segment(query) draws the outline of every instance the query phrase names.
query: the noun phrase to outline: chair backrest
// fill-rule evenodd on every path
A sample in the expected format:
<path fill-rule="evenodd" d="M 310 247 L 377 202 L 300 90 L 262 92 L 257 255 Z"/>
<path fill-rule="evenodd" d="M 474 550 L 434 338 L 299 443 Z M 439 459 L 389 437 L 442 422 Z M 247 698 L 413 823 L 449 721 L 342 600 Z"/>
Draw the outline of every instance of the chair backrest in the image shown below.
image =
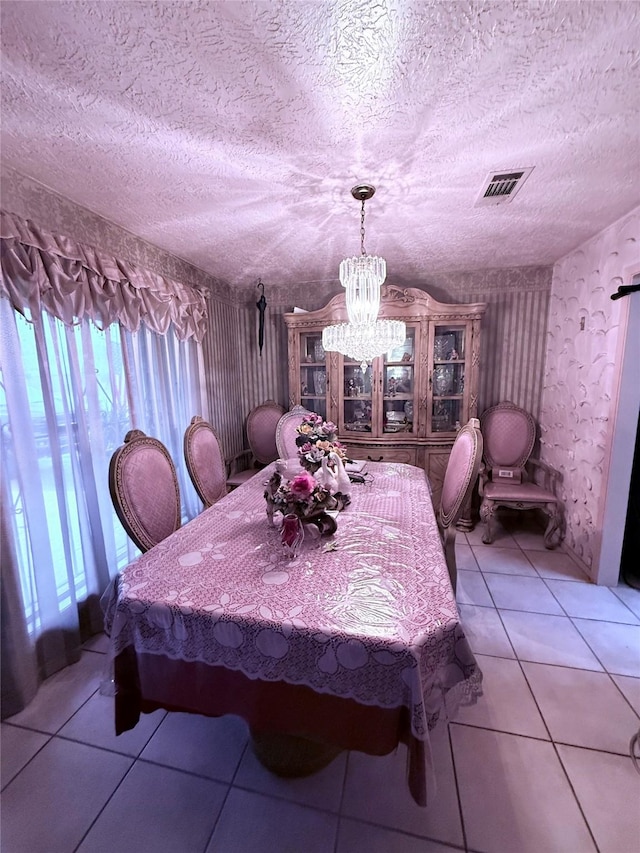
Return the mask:
<path fill-rule="evenodd" d="M 279 420 L 285 412 L 284 408 L 272 400 L 268 400 L 251 410 L 247 418 L 247 436 L 250 449 L 255 459 L 259 464 L 266 465 L 278 458 L 278 451 L 276 443 L 276 432 Z"/>
<path fill-rule="evenodd" d="M 160 542 L 180 527 L 181 521 L 180 493 L 175 467 L 167 448 L 158 440 L 148 436 L 140 430 L 131 430 L 125 436 L 124 443 L 112 455 L 109 468 L 109 487 L 114 507 L 119 519 L 128 535 L 143 553 Z"/>
<path fill-rule="evenodd" d="M 288 412 L 282 415 L 278 422 L 276 432 L 276 445 L 279 458 L 286 459 L 292 459 L 297 457 L 299 448 L 296 443 L 296 439 L 298 435 L 297 428 L 301 423 L 304 415 L 309 414 L 308 410 L 301 406 L 295 406 Z"/>
<path fill-rule="evenodd" d="M 466 504 L 477 479 L 482 457 L 483 447 L 483 437 L 480 431 L 480 423 L 476 418 L 472 418 L 466 425 L 459 430 L 450 454 L 445 473 L 442 490 L 439 514 L 440 527 L 445 530 L 455 524 Z"/>
<path fill-rule="evenodd" d="M 209 507 L 226 494 L 226 468 L 218 438 L 213 427 L 200 416 L 194 416 L 185 431 L 183 444 L 185 461 L 188 472 L 197 493 L 205 507 Z"/>
<path fill-rule="evenodd" d="M 530 413 L 510 402 L 506 401 L 486 410 L 481 416 L 480 421 L 484 444 L 484 457 L 489 469 L 501 467 L 506 468 L 523 469 L 533 449 L 536 436 L 536 428 L 534 419 Z"/>

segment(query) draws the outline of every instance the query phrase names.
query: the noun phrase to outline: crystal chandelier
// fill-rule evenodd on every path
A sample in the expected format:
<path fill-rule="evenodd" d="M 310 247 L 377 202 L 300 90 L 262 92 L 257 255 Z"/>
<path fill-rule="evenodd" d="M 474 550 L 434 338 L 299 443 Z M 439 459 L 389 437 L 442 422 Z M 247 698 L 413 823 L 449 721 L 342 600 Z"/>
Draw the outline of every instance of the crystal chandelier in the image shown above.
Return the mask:
<path fill-rule="evenodd" d="M 331 325 L 323 330 L 322 342 L 325 350 L 339 352 L 361 363 L 361 367 L 364 373 L 367 366 L 375 357 L 403 344 L 406 338 L 406 328 L 404 322 L 397 320 L 377 320 L 373 322 L 360 324 L 343 323 Z"/>
<path fill-rule="evenodd" d="M 366 254 L 364 243 L 365 233 L 365 202 L 375 194 L 374 186 L 362 184 L 352 188 L 351 193 L 354 198 L 361 201 L 361 255 L 341 261 L 339 272 L 340 280 L 346 292 L 346 305 L 349 322 L 326 327 L 323 331 L 323 346 L 325 350 L 339 352 L 362 363 L 363 372 L 372 359 L 404 343 L 406 336 L 406 326 L 401 320 L 378 320 L 380 304 L 380 289 L 386 277 L 386 263 L 384 259 Z"/>

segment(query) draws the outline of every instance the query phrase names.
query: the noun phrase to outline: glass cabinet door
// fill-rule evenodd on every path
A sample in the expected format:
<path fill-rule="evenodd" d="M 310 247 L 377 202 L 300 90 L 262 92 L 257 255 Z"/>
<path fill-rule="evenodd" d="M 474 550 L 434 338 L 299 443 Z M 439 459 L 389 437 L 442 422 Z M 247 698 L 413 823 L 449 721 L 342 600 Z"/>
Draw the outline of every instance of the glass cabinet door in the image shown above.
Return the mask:
<path fill-rule="evenodd" d="M 417 391 L 416 384 L 416 329 L 407 325 L 407 335 L 403 344 L 384 355 L 381 361 L 382 377 L 381 387 L 382 393 L 382 423 L 381 428 L 383 434 L 402 433 L 413 433 L 417 431 L 417 419 L 413 416 L 417 409 L 415 400 Z"/>
<path fill-rule="evenodd" d="M 372 389 L 372 368 L 369 364 L 363 372 L 359 363 L 345 358 L 343 362 L 343 421 L 339 428 L 347 432 L 360 433 L 372 433 L 373 408 Z"/>
<path fill-rule="evenodd" d="M 433 348 L 433 370 L 431 380 L 432 398 L 431 429 L 433 433 L 454 432 L 459 429 L 464 420 L 465 346 L 466 325 L 436 325 L 435 330 Z"/>
<path fill-rule="evenodd" d="M 322 345 L 322 336 L 321 332 L 300 333 L 300 398 L 302 406 L 326 419 L 327 415 L 327 367 L 325 350 Z"/>

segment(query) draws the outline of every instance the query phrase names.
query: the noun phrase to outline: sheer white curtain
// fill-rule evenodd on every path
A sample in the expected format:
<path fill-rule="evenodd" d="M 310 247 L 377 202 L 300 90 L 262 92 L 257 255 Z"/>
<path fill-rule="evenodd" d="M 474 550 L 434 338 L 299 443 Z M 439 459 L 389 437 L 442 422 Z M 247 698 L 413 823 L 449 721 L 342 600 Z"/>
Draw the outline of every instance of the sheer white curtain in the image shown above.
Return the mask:
<path fill-rule="evenodd" d="M 130 428 L 138 428 L 166 443 L 179 473 L 184 520 L 202 510 L 184 467 L 182 444 L 184 430 L 194 414 L 208 415 L 205 401 L 201 344 L 192 339 L 179 341 L 171 326 L 163 336 L 143 326 L 133 334 L 115 322 L 100 331 L 88 317 L 70 326 L 43 310 L 27 320 L 13 308 L 8 299 L 0 297 L 0 407 L 3 521 L 3 581 L 7 572 L 20 581 L 3 590 L 2 606 L 14 621 L 20 606 L 40 679 L 77 658 L 81 637 L 102 629 L 99 597 L 112 577 L 137 554 L 114 513 L 108 489 L 108 459 Z M 8 713 L 13 713 L 30 698 L 24 696 L 8 703 Z M 3 640 L 13 643 L 15 625 L 3 625 Z"/>

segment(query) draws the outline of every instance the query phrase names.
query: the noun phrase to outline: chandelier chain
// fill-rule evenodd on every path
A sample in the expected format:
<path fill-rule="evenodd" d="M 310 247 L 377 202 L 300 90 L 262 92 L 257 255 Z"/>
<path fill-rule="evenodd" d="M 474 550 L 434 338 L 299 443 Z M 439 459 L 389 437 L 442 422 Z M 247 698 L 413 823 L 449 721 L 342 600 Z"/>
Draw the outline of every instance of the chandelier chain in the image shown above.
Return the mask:
<path fill-rule="evenodd" d="M 365 224 L 364 226 L 365 218 L 365 201 L 363 198 L 361 206 L 361 225 L 360 229 L 361 243 L 361 255 L 363 256 L 366 254 L 365 249 Z"/>

